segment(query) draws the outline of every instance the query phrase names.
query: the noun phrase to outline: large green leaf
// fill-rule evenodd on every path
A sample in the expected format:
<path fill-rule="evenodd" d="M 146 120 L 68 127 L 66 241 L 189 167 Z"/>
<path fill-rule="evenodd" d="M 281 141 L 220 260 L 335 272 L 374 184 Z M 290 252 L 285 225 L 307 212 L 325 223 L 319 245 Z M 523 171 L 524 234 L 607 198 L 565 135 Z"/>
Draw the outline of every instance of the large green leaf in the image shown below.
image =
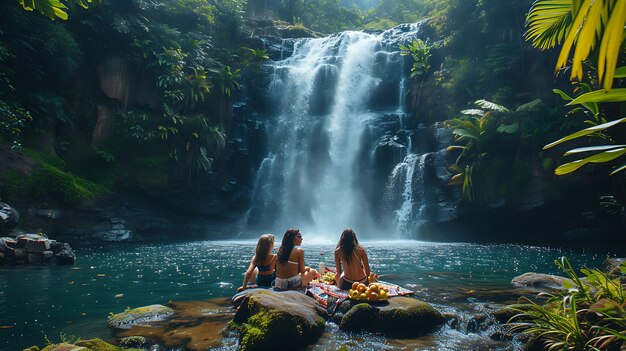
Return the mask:
<path fill-rule="evenodd" d="M 575 139 L 579 137 L 591 134 L 614 126 L 620 123 L 626 122 L 626 118 L 622 118 L 617 120 L 601 124 L 596 126 L 590 127 L 569 135 L 543 147 L 544 150 L 552 147 L 567 141 Z"/>
<path fill-rule="evenodd" d="M 499 112 L 510 112 L 510 110 L 503 106 L 483 99 L 481 99 L 476 101 L 475 100 L 475 104 L 480 107 Z"/>
<path fill-rule="evenodd" d="M 622 148 L 626 147 L 626 145 L 622 144 L 618 145 L 609 145 L 595 146 L 579 148 L 570 150 L 565 153 L 564 156 L 572 155 L 573 154 L 586 152 L 595 151 L 604 151 L 618 148 Z"/>
<path fill-rule="evenodd" d="M 475 131 L 477 130 L 468 129 L 458 128 L 453 130 L 453 134 L 454 134 L 462 138 L 468 138 L 476 140 L 480 140 L 480 134 Z"/>
<path fill-rule="evenodd" d="M 536 110 L 540 107 L 543 102 L 541 99 L 535 99 L 527 103 L 521 105 L 517 108 L 515 112 L 527 112 Z"/>
<path fill-rule="evenodd" d="M 611 1 L 603 0 L 614 4 L 609 12 L 610 16 L 607 22 L 605 17 L 603 20 L 605 26 L 600 46 L 598 50 L 598 76 L 600 84 L 604 81 L 603 87 L 606 92 L 611 91 L 616 68 L 622 49 L 622 44 L 624 40 L 624 27 L 626 24 L 626 1 L 622 0 Z"/>
<path fill-rule="evenodd" d="M 497 132 L 499 133 L 503 133 L 512 134 L 517 132 L 519 128 L 519 124 L 518 122 L 514 122 L 516 123 L 506 125 L 502 125 L 497 128 Z"/>
<path fill-rule="evenodd" d="M 618 148 L 620 149 L 615 149 L 596 154 L 581 160 L 579 160 L 562 165 L 556 168 L 554 172 L 557 175 L 562 175 L 570 173 L 578 169 L 584 165 L 588 163 L 603 163 L 611 161 L 625 154 L 626 152 L 626 148 Z"/>
<path fill-rule="evenodd" d="M 567 105 L 583 104 L 589 102 L 619 102 L 626 101 L 626 88 L 618 88 L 608 91 L 602 90 L 598 90 L 583 94 L 577 97 Z"/>
<path fill-rule="evenodd" d="M 553 89 L 553 92 L 559 95 L 565 100 L 570 101 L 575 100 L 567 94 L 562 91 L 563 90 L 557 89 Z"/>
<path fill-rule="evenodd" d="M 465 109 L 467 110 L 462 110 L 461 113 L 465 115 L 475 116 L 482 117 L 485 113 L 485 111 L 478 109 Z"/>
<path fill-rule="evenodd" d="M 623 66 L 616 69 L 615 72 L 614 78 L 626 78 L 626 66 Z"/>

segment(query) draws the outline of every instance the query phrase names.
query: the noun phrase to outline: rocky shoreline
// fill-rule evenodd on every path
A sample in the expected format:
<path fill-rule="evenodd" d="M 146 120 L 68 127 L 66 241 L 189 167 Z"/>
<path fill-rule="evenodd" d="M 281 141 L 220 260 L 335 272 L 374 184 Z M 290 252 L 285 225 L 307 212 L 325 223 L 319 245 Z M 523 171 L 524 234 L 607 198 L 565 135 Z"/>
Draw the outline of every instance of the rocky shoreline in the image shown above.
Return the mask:
<path fill-rule="evenodd" d="M 69 244 L 46 238 L 44 234 L 23 234 L 15 238 L 7 237 L 0 237 L 0 266 L 5 265 L 27 264 L 36 265 L 74 265 L 76 256 Z"/>

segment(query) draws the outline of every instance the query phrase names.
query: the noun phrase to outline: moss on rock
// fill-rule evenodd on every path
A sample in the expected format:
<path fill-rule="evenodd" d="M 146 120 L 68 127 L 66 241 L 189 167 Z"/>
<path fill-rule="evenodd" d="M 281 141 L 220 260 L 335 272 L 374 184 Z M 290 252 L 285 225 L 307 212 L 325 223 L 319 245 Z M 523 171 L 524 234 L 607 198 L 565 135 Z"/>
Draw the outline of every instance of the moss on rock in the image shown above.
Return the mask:
<path fill-rule="evenodd" d="M 88 348 L 94 351 L 118 351 L 122 349 L 114 345 L 108 343 L 98 338 L 88 340 L 81 340 L 74 343 L 76 346 L 80 346 Z"/>
<path fill-rule="evenodd" d="M 371 330 L 372 324 L 375 323 L 378 312 L 373 306 L 368 303 L 360 303 L 352 306 L 350 310 L 346 312 L 341 320 L 340 325 L 340 330 L 350 331 Z"/>
<path fill-rule="evenodd" d="M 87 340 L 80 340 L 73 343 L 67 343 L 67 342 L 56 344 L 52 344 L 45 347 L 42 351 L 146 351 L 143 349 L 136 349 L 122 348 L 106 342 L 98 338 Z M 39 347 L 33 346 L 29 348 L 22 351 L 40 351 Z"/>
<path fill-rule="evenodd" d="M 234 320 L 242 324 L 240 338 L 240 350 L 292 349 L 305 346 L 319 338 L 325 328 L 325 317 L 327 317 L 325 310 L 316 304 L 315 300 L 300 293 L 292 291 L 285 292 L 253 291 L 245 298 Z"/>
<path fill-rule="evenodd" d="M 65 170 L 65 166 L 64 161 L 56 157 L 36 152 L 28 149 L 24 149 L 24 153 L 30 157 L 35 162 L 36 166 L 30 175 L 25 175 L 13 170 L 9 170 L 3 174 L 4 191 L 7 198 L 14 201 L 22 197 L 33 197 L 51 199 L 66 204 L 74 204 L 86 200 L 90 200 L 95 198 L 106 191 L 106 187 L 92 182 Z"/>
<path fill-rule="evenodd" d="M 151 305 L 137 308 L 117 314 L 113 314 L 108 318 L 107 323 L 111 328 L 122 329 L 128 329 L 133 326 L 148 323 L 162 321 L 171 318 L 174 314 L 174 310 L 168 307 L 161 305 Z"/>
<path fill-rule="evenodd" d="M 59 344 L 54 344 L 46 346 L 42 351 L 95 351 L 88 348 L 79 346 L 74 344 L 65 343 L 61 343 Z"/>
<path fill-rule="evenodd" d="M 377 304 L 363 303 L 356 304 L 347 301 L 345 306 L 339 306 L 343 310 L 347 310 L 342 317 L 340 324 L 340 329 L 347 331 L 363 331 L 380 332 L 386 335 L 396 337 L 414 337 L 434 331 L 438 327 L 446 321 L 443 315 L 427 303 L 413 298 L 403 297 L 392 298 L 387 303 L 375 303 Z"/>

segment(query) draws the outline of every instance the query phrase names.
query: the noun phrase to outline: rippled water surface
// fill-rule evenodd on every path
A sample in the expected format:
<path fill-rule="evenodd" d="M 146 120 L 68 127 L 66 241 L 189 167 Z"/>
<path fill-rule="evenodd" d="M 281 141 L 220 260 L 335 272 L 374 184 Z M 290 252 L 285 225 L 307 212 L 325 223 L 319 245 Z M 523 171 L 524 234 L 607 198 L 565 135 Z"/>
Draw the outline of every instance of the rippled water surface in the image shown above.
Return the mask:
<path fill-rule="evenodd" d="M 62 334 L 87 338 L 112 336 L 106 326 L 106 318 L 110 312 L 118 313 L 126 308 L 165 303 L 171 300 L 186 301 L 230 296 L 241 283 L 242 274 L 254 252 L 255 241 L 203 242 L 143 244 L 129 244 L 76 250 L 77 262 L 75 266 L 30 266 L 0 267 L 0 350 L 18 350 L 36 344 L 45 345 L 45 336 L 57 342 Z M 430 243 L 410 241 L 365 243 L 373 270 L 381 275 L 381 279 L 415 290 L 418 298 L 433 303 L 442 311 L 475 313 L 491 303 L 505 303 L 511 300 L 510 281 L 514 276 L 527 272 L 557 273 L 553 260 L 564 255 L 570 258 L 574 266 L 600 267 L 607 254 L 576 250 L 510 245 L 483 245 L 459 243 Z M 359 336 L 337 333 L 330 324 L 325 335 L 313 350 L 335 350 L 338 346 L 354 344 L 356 348 L 443 350 L 492 350 L 507 349 L 475 334 L 461 333 L 447 328 L 435 335 L 417 340 L 388 340 L 373 336 L 360 340 Z M 309 244 L 305 243 L 306 263 L 316 266 L 321 259 L 332 265 L 332 244 Z"/>

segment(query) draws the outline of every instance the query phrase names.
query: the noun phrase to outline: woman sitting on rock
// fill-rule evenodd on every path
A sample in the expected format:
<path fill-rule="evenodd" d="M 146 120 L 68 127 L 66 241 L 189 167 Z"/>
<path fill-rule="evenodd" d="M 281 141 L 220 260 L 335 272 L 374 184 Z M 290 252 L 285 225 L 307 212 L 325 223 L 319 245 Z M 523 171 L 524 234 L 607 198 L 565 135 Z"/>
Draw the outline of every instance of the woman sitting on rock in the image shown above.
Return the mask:
<path fill-rule="evenodd" d="M 242 286 L 237 289 L 238 292 L 245 290 L 249 281 L 254 282 L 256 276 L 256 284 L 260 287 L 271 287 L 276 277 L 275 268 L 277 256 L 272 253 L 274 242 L 274 235 L 270 234 L 264 234 L 259 239 L 256 248 L 256 254 L 252 259 L 246 272 Z"/>
<path fill-rule="evenodd" d="M 336 270 L 335 281 L 341 290 L 349 290 L 354 282 L 368 284 L 368 278 L 371 273 L 367 254 L 364 248 L 358 242 L 356 235 L 352 229 L 346 228 L 342 233 L 334 253 Z"/>
<path fill-rule="evenodd" d="M 280 249 L 278 250 L 277 257 L 276 272 L 275 287 L 282 290 L 288 290 L 297 289 L 306 286 L 312 280 L 320 276 L 316 270 L 304 265 L 304 250 L 294 247 L 301 245 L 303 240 L 302 235 L 298 229 L 292 228 L 286 231 L 283 237 Z"/>

